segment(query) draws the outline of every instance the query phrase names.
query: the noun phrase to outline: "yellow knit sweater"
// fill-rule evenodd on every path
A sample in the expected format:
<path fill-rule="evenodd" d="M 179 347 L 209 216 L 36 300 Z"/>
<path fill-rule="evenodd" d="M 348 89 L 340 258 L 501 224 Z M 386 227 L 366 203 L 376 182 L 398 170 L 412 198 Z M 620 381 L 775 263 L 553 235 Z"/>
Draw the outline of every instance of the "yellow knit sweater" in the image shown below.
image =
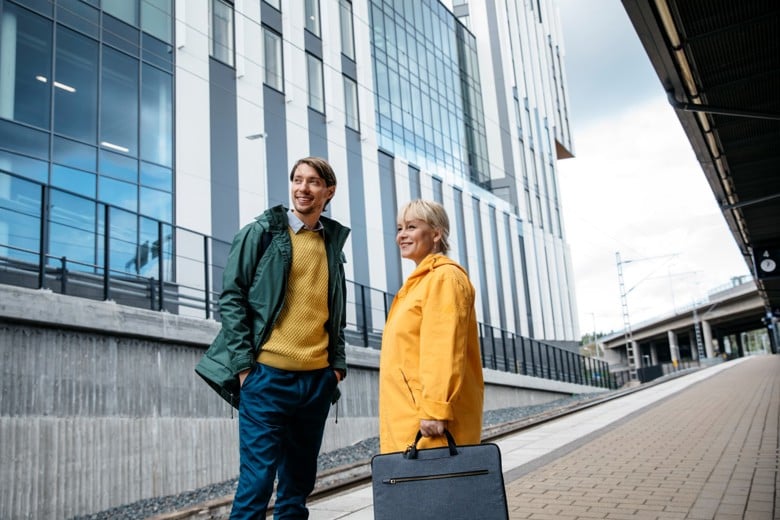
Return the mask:
<path fill-rule="evenodd" d="M 267 342 L 262 347 L 257 361 L 279 369 L 300 371 L 320 369 L 328 366 L 328 355 L 327 351 L 329 336 L 325 326 L 328 318 L 328 275 L 327 258 L 323 239 L 319 233 L 303 229 L 296 234 L 288 227 L 292 243 L 292 264 L 283 307 Z"/>

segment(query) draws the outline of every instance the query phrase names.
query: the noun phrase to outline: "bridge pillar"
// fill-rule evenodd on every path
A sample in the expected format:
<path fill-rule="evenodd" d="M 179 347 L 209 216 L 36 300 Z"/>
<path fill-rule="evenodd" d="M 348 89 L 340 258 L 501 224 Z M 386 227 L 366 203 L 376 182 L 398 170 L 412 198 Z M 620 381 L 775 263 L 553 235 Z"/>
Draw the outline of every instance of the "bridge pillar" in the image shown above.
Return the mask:
<path fill-rule="evenodd" d="M 704 340 L 705 349 L 707 358 L 714 358 L 715 354 L 713 344 L 712 330 L 710 322 L 706 320 L 702 320 L 701 324 Z"/>
<path fill-rule="evenodd" d="M 671 360 L 675 368 L 679 365 L 680 356 L 679 353 L 679 347 L 678 342 L 677 335 L 674 331 L 670 330 L 667 333 L 669 344 L 670 354 Z"/>
<path fill-rule="evenodd" d="M 658 355 L 658 348 L 657 343 L 653 342 L 650 344 L 651 364 L 652 365 L 657 365 L 659 364 Z"/>

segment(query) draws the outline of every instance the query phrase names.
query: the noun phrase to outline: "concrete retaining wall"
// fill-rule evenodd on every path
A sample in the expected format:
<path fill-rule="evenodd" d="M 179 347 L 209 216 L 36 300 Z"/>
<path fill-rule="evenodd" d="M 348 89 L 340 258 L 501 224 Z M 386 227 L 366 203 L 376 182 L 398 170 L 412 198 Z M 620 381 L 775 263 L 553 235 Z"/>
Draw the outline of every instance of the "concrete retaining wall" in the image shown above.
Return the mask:
<path fill-rule="evenodd" d="M 0 285 L 0 440 L 0 518 L 64 518 L 96 512 L 149 497 L 169 495 L 234 478 L 238 470 L 237 416 L 192 370 L 206 346 L 216 334 L 220 325 L 213 321 L 189 318 L 34 290 Z M 329 451 L 377 435 L 378 351 L 350 344 L 348 348 L 349 374 L 341 387 L 343 396 L 329 418 L 322 450 Z M 570 394 L 599 391 L 593 388 L 486 370 L 486 409 L 542 403 Z"/>

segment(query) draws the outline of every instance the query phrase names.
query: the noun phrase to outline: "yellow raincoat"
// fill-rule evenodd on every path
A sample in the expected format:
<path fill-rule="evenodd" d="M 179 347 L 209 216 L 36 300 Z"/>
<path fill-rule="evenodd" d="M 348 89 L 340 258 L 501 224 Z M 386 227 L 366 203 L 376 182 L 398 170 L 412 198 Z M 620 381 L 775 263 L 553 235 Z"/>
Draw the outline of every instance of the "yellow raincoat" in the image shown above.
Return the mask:
<path fill-rule="evenodd" d="M 398 292 L 390 309 L 383 334 L 380 360 L 379 407 L 380 452 L 385 453 L 405 450 L 414 440 L 421 419 L 448 421 L 448 428 L 458 445 L 480 443 L 484 387 L 475 309 L 475 292 L 464 269 L 454 261 L 440 254 L 430 254 L 422 260 Z M 422 438 L 418 445 L 419 449 L 446 445 L 446 437 Z"/>

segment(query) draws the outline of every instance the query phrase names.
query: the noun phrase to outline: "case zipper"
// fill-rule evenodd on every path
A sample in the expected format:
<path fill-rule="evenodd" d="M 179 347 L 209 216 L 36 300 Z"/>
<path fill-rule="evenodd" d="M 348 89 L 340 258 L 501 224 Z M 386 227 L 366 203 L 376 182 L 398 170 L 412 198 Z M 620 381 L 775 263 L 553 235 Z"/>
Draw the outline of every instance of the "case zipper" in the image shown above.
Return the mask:
<path fill-rule="evenodd" d="M 381 481 L 385 484 L 398 484 L 417 481 L 429 480 L 433 480 L 464 477 L 484 475 L 488 474 L 490 470 L 482 469 L 481 470 L 465 471 L 464 472 L 448 473 L 436 475 L 428 475 L 408 477 L 392 477 Z"/>

